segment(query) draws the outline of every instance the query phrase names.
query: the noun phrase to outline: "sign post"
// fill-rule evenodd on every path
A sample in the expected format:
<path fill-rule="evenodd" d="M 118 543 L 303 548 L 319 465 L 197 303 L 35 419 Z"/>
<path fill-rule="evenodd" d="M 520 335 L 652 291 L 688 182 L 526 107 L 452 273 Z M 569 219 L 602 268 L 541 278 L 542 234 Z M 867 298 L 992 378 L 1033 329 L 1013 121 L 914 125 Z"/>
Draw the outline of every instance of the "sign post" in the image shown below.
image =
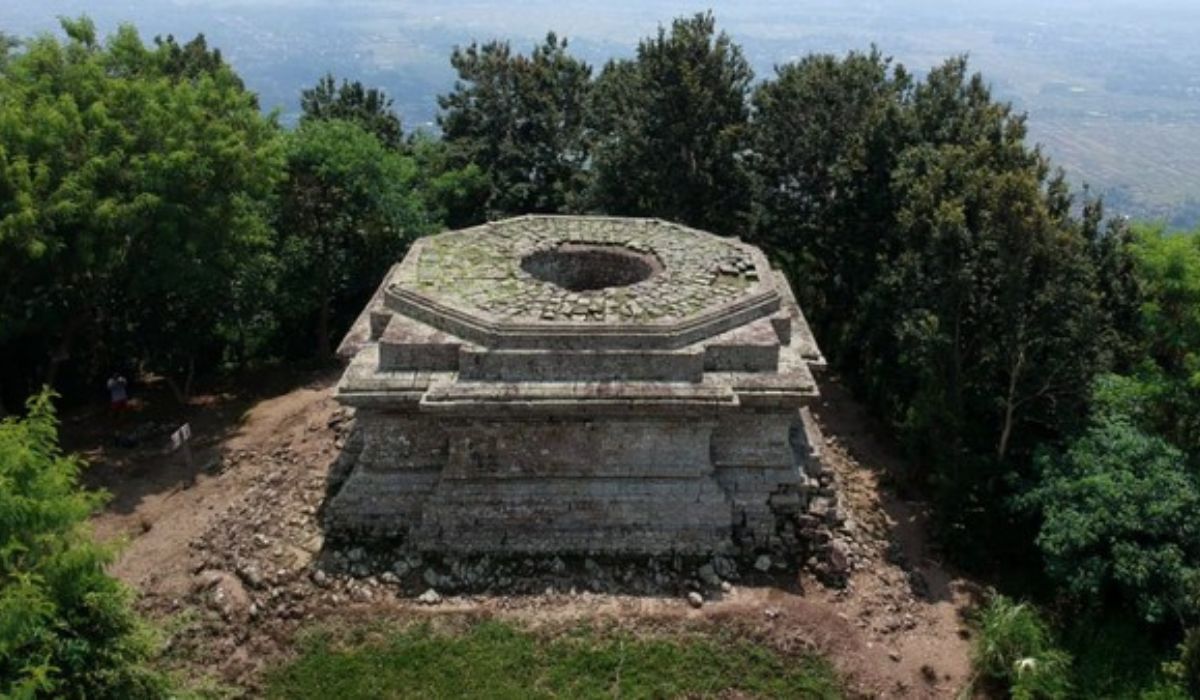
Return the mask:
<path fill-rule="evenodd" d="M 190 447 L 190 441 L 192 434 L 190 424 L 185 423 L 171 435 L 171 451 L 173 452 L 182 448 L 186 465 L 190 471 L 192 467 L 192 457 Z"/>

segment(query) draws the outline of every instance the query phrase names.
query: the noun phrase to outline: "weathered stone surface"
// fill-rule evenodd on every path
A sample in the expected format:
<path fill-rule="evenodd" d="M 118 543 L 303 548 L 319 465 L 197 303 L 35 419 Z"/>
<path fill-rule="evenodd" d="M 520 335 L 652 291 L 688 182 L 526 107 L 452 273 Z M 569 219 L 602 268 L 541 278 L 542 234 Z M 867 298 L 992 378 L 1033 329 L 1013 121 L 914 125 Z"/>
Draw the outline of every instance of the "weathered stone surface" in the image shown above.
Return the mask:
<path fill-rule="evenodd" d="M 340 536 L 395 537 L 414 551 L 471 554 L 677 554 L 755 557 L 769 552 L 790 559 L 813 543 L 837 503 L 822 491 L 817 427 L 800 412 L 818 393 L 810 368 L 824 362 L 783 276 L 772 270 L 761 252 L 748 244 L 656 220 L 542 216 L 513 219 L 423 239 L 389 274 L 340 349 L 351 360 L 337 391 L 339 400 L 358 409 L 354 432 L 345 445 L 337 488 L 326 507 L 326 527 Z"/>

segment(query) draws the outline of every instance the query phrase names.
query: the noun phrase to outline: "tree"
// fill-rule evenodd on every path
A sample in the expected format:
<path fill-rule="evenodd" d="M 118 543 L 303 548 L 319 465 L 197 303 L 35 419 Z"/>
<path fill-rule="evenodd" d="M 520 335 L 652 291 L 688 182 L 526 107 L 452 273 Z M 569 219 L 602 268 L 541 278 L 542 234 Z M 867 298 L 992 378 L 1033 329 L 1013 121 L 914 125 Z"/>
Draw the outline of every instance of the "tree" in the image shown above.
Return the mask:
<path fill-rule="evenodd" d="M 33 40 L 0 73 L 0 267 L 0 345 L 38 348 L 42 377 L 52 385 L 81 342 L 89 346 L 89 356 L 69 364 L 86 379 L 103 375 L 116 362 L 142 365 L 176 380 L 182 396 L 198 363 L 210 366 L 223 358 L 231 334 L 242 324 L 237 306 L 223 303 L 244 264 L 254 264 L 271 251 L 267 201 L 282 168 L 278 126 L 258 112 L 256 101 L 227 66 L 199 40 L 181 48 L 170 40 L 148 50 L 132 27 L 124 26 L 101 47 L 91 21 L 64 19 L 65 44 L 47 35 Z M 27 377 L 37 367 L 18 368 Z"/>
<path fill-rule="evenodd" d="M 349 299 L 355 313 L 388 267 L 399 258 L 413 237 L 429 231 L 431 224 L 417 191 L 416 161 L 384 146 L 378 139 L 354 123 L 341 120 L 320 120 L 305 123 L 287 138 L 287 179 L 281 187 L 278 228 L 280 232 L 281 294 L 294 315 L 314 320 L 317 357 L 330 358 L 335 313 Z"/>
<path fill-rule="evenodd" d="M 106 697 L 137 698 L 166 697 L 165 680 L 145 666 L 153 651 L 152 639 L 130 608 L 130 591 L 105 573 L 114 552 L 95 543 L 85 523 L 104 498 L 101 494 L 82 490 L 78 483 L 82 462 L 62 454 L 57 444 L 56 421 L 49 394 L 43 393 L 28 401 L 28 415 L 22 420 L 10 418 L 0 422 L 0 693 L 7 697 Z"/>
<path fill-rule="evenodd" d="M 969 75 L 965 59 L 951 59 L 917 83 L 875 51 L 843 58 L 811 57 L 782 68 L 755 92 L 752 163 L 756 187 L 756 236 L 793 276 L 827 351 L 860 394 L 897 429 L 915 458 L 912 478 L 934 485 L 945 535 L 958 554 L 985 551 L 995 555 L 1020 537 L 978 546 L 985 533 L 1010 532 L 1019 524 L 997 504 L 1010 496 L 1013 480 L 1028 476 L 1033 447 L 1068 433 L 1085 419 L 1090 381 L 1111 362 L 1112 316 L 1105 310 L 1107 291 L 1097 278 L 1101 263 L 1118 270 L 1123 260 L 1098 230 L 1097 206 L 1088 206 L 1085 219 L 1074 218 L 1065 182 L 1040 152 L 1025 145 L 1025 119 L 994 99 L 980 75 Z"/>
<path fill-rule="evenodd" d="M 589 158 L 589 145 L 585 137 L 585 112 L 590 86 L 591 67 L 567 53 L 568 42 L 551 33 L 527 55 L 513 54 L 509 43 L 497 41 L 455 49 L 450 60 L 459 77 L 452 92 L 437 98 L 442 111 L 438 120 L 457 167 L 475 164 L 491 181 L 486 207 L 488 215 L 570 211 L 579 206 L 578 200 L 586 185 L 585 166 Z"/>
<path fill-rule="evenodd" d="M 1187 468 L 1183 454 L 1161 439 L 1142 432 L 1122 415 L 1101 415 L 1094 418 L 1091 427 L 1062 452 L 1044 451 L 1036 458 L 1041 480 L 1019 503 L 1038 512 L 1042 524 L 1036 541 L 1046 560 L 1047 574 L 1082 604 L 1096 606 L 1114 594 L 1136 610 L 1147 622 L 1184 624 L 1196 618 L 1197 610 L 1193 592 L 1200 581 L 1200 489 L 1196 474 Z"/>
<path fill-rule="evenodd" d="M 316 86 L 302 91 L 301 98 L 302 115 L 301 122 L 316 120 L 339 119 L 353 122 L 374 135 L 388 148 L 399 149 L 403 144 L 402 122 L 392 107 L 393 101 L 380 90 L 374 88 L 366 89 L 360 81 L 351 82 L 345 79 L 337 86 L 333 74 L 327 74 L 319 80 Z"/>
<path fill-rule="evenodd" d="M 2 70 L 9 60 L 14 50 L 20 47 L 21 43 L 17 38 L 0 31 L 0 68 Z"/>
<path fill-rule="evenodd" d="M 1143 357 L 1141 318 L 1142 293 L 1132 252 L 1133 230 L 1123 218 L 1105 219 L 1105 206 L 1102 200 L 1091 198 L 1086 187 L 1083 194 L 1081 221 L 1085 237 L 1089 240 L 1095 262 L 1097 279 L 1102 308 L 1108 318 L 1101 328 L 1096 330 L 1105 336 L 1099 342 L 1110 349 L 1112 370 L 1127 372 Z"/>
<path fill-rule="evenodd" d="M 1200 232 L 1168 234 L 1160 227 L 1144 226 L 1136 229 L 1130 246 L 1141 287 L 1140 331 L 1144 344 L 1145 360 L 1135 373 L 1144 382 L 1157 387 L 1158 399 L 1155 403 L 1155 417 L 1148 427 L 1191 454 L 1200 456 Z"/>
<path fill-rule="evenodd" d="M 864 290 L 876 279 L 883 249 L 892 233 L 897 203 L 891 188 L 892 171 L 905 142 L 904 111 L 912 82 L 905 70 L 874 50 L 867 53 L 853 52 L 841 59 L 828 55 L 812 55 L 777 68 L 775 77 L 759 85 L 754 92 L 751 135 L 756 206 L 753 238 L 786 267 L 808 316 L 821 336 L 823 348 L 834 357 L 843 355 L 843 343 L 853 343 L 839 324 L 849 319 Z"/>
<path fill-rule="evenodd" d="M 206 75 L 217 75 L 228 73 L 227 77 L 239 88 L 244 88 L 244 82 L 227 68 L 219 48 L 208 49 L 207 42 L 203 34 L 199 34 L 194 38 L 181 46 L 171 34 L 164 38 L 157 36 L 153 39 L 156 49 L 152 54 L 159 71 L 178 80 L 194 80 Z"/>
<path fill-rule="evenodd" d="M 748 225 L 750 188 L 744 160 L 747 143 L 748 96 L 753 74 L 740 48 L 723 32 L 717 34 L 712 14 L 699 14 L 689 19 L 675 19 L 669 32 L 660 27 L 657 37 L 641 41 L 634 60 L 607 63 L 595 86 L 591 122 L 595 137 L 595 180 L 592 203 L 600 209 L 613 214 L 656 216 L 728 235 L 746 232 Z"/>
<path fill-rule="evenodd" d="M 477 164 L 470 162 L 460 166 L 451 146 L 446 141 L 418 132 L 409 139 L 407 146 L 417 164 L 420 175 L 420 190 L 432 220 L 440 222 L 450 229 L 460 229 L 481 223 L 486 220 L 488 203 L 493 194 L 491 178 Z"/>

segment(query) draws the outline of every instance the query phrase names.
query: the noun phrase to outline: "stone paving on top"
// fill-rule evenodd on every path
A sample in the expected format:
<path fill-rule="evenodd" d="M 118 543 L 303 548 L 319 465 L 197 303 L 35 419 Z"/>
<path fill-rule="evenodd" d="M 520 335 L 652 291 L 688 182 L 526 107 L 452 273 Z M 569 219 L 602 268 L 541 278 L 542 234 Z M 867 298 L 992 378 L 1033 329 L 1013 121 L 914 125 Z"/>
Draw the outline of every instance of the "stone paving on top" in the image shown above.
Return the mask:
<path fill-rule="evenodd" d="M 682 226 L 650 219 L 635 220 L 594 217 L 540 217 L 513 218 L 423 240 L 415 252 L 414 290 L 435 295 L 441 299 L 509 319 L 528 321 L 552 320 L 596 323 L 637 322 L 680 318 L 743 296 L 759 280 L 761 261 L 743 244 Z M 657 258 L 662 272 L 630 285 L 575 292 L 536 277 L 520 265 L 527 257 L 569 244 L 621 248 Z M 397 284 L 407 284 L 412 278 L 405 276 Z"/>

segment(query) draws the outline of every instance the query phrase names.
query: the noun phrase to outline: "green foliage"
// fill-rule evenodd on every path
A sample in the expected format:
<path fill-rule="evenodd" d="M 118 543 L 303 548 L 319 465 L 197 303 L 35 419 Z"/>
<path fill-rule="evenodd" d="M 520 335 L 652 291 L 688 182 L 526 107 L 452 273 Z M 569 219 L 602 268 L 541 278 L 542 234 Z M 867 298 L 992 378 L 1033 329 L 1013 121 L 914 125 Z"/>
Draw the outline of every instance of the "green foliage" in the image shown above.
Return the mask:
<path fill-rule="evenodd" d="M 1200 232 L 1189 234 L 1169 234 L 1161 227 L 1142 227 L 1136 228 L 1133 249 L 1144 296 L 1143 317 L 1149 341 L 1149 353 L 1168 372 L 1185 373 L 1196 382 L 1200 382 L 1200 325 Z"/>
<path fill-rule="evenodd" d="M 1200 402 L 1196 367 L 1200 348 L 1200 236 L 1170 236 L 1155 228 L 1139 227 L 1124 241 L 1131 258 L 1139 308 L 1129 333 L 1140 353 L 1128 375 L 1106 374 L 1095 380 L 1089 425 L 1060 451 L 1046 450 L 1037 458 L 1038 477 L 1030 492 L 1018 501 L 1038 514 L 1042 526 L 1036 541 L 1047 563 L 1047 574 L 1077 600 L 1099 606 L 1115 596 L 1149 623 L 1167 623 L 1176 630 L 1200 617 L 1200 603 L 1194 592 L 1200 588 L 1200 521 L 1194 516 L 1200 506 L 1200 474 L 1196 463 L 1200 441 Z"/>
<path fill-rule="evenodd" d="M 490 177 L 475 163 L 458 166 L 452 149 L 444 140 L 436 140 L 419 132 L 409 140 L 408 147 L 417 164 L 421 179 L 420 189 L 432 220 L 442 222 L 448 229 L 457 229 L 479 224 L 486 220 L 487 203 L 492 194 Z"/>
<path fill-rule="evenodd" d="M 827 353 L 871 405 L 895 426 L 920 467 L 910 476 L 934 487 L 945 537 L 961 561 L 976 564 L 1021 548 L 1020 525 L 1001 507 L 1015 480 L 1029 476 L 1030 457 L 1037 443 L 1073 430 L 1084 418 L 1091 379 L 1113 361 L 1115 341 L 1113 300 L 1126 290 L 1128 275 L 1102 281 L 1102 274 L 1128 272 L 1120 227 L 1101 228 L 1099 205 L 1087 202 L 1083 217 L 1074 218 L 1065 185 L 1039 152 L 1026 145 L 1024 119 L 993 99 L 981 76 L 968 74 L 965 59 L 951 59 L 918 82 L 875 51 L 846 57 L 812 56 L 782 67 L 755 91 L 752 127 L 757 206 L 754 237 L 788 268 Z M 991 533 L 1002 533 L 1003 540 L 980 542 Z"/>
<path fill-rule="evenodd" d="M 1138 698 L 1142 700 L 1183 700 L 1188 696 L 1176 679 L 1178 662 L 1164 665 L 1162 661 L 1170 655 L 1169 649 L 1138 621 L 1121 615 L 1081 616 L 1068 623 L 1060 637 L 1038 609 L 1029 603 L 1018 603 L 1004 596 L 994 595 L 976 615 L 978 633 L 975 638 L 972 661 L 978 678 L 993 690 L 1007 693 L 1015 698 Z"/>
<path fill-rule="evenodd" d="M 497 622 L 482 622 L 456 634 L 434 631 L 426 625 L 399 630 L 384 628 L 354 631 L 348 639 L 338 639 L 328 632 L 311 635 L 296 662 L 267 675 L 267 696 L 282 698 L 367 698 L 390 697 L 435 698 L 602 698 L 719 697 L 840 698 L 837 681 L 827 666 L 811 658 L 785 659 L 757 645 L 696 635 L 670 638 L 636 637 L 624 632 L 603 632 L 582 628 L 547 639 Z"/>
<path fill-rule="evenodd" d="M 1200 697 L 1200 628 L 1189 630 L 1180 646 L 1180 659 L 1176 665 L 1178 676 L 1193 697 Z"/>
<path fill-rule="evenodd" d="M 753 74 L 741 50 L 724 32 L 717 33 L 712 14 L 702 14 L 674 21 L 669 32 L 661 26 L 657 36 L 640 42 L 635 59 L 609 62 L 594 87 L 590 122 L 596 137 L 593 205 L 611 214 L 655 216 L 731 236 L 748 230 L 750 200 L 749 179 L 743 158 L 748 141 L 748 96 Z"/>
<path fill-rule="evenodd" d="M 165 680 L 144 666 L 154 649 L 149 636 L 131 610 L 128 590 L 104 572 L 112 558 L 112 552 L 94 543 L 85 526 L 86 519 L 102 503 L 103 495 L 82 490 L 78 483 L 81 462 L 62 454 L 57 445 L 56 422 L 49 393 L 29 400 L 27 418 L 0 421 L 0 693 L 7 697 L 149 698 L 166 696 Z"/>
<path fill-rule="evenodd" d="M 977 622 L 979 630 L 974 645 L 972 662 L 977 673 L 989 681 L 1008 691 L 1015 700 L 1031 700 L 1041 698 L 1066 698 L 1070 693 L 1069 671 L 1071 660 L 1069 655 L 1057 647 L 1050 627 L 1041 617 L 1036 609 L 1027 603 L 1018 603 L 1000 595 L 994 595 L 979 612 Z"/>
<path fill-rule="evenodd" d="M 438 98 L 442 112 L 438 120 L 456 167 L 465 168 L 473 164 L 491 181 L 485 208 L 488 216 L 537 212 L 560 212 L 575 209 L 586 183 L 584 168 L 590 153 L 584 129 L 585 109 L 590 89 L 591 67 L 567 53 L 567 41 L 551 33 L 527 55 L 513 54 L 509 43 L 497 41 L 455 49 L 450 60 L 459 77 L 452 92 Z"/>
<path fill-rule="evenodd" d="M 1062 645 L 1073 657 L 1071 672 L 1073 696 L 1083 698 L 1139 698 L 1143 700 L 1184 700 L 1187 696 L 1178 682 L 1163 667 L 1163 660 L 1169 657 L 1173 650 L 1159 640 L 1137 620 L 1123 615 L 1106 613 L 1104 617 L 1082 616 L 1067 624 L 1062 634 Z"/>
<path fill-rule="evenodd" d="M 399 121 L 382 93 L 328 77 L 302 95 L 305 111 L 300 130 L 290 136 L 259 112 L 257 99 L 201 36 L 180 45 L 171 35 L 147 47 L 129 25 L 102 42 L 87 17 L 63 22 L 66 41 L 46 35 L 24 42 L 17 53 L 6 40 L 0 70 L 0 351 L 13 361 L 0 368 L 0 383 L 13 394 L 26 395 L 37 382 L 93 387 L 116 366 L 164 374 L 181 399 L 188 397 L 196 373 L 295 354 L 300 325 L 316 328 L 318 354 L 328 356 L 331 336 L 340 332 L 411 238 L 437 226 L 426 205 L 447 218 L 471 210 L 484 176 L 475 165 L 453 165 L 444 146 L 412 146 L 413 156 L 402 141 Z"/>
<path fill-rule="evenodd" d="M 0 31 L 0 69 L 3 69 L 7 63 L 13 51 L 19 47 L 21 43 L 20 40 L 4 32 Z"/>
<path fill-rule="evenodd" d="M 155 36 L 154 42 L 157 49 L 154 53 L 154 57 L 162 73 L 180 80 L 195 80 L 207 75 L 219 74 L 224 71 L 229 73 L 228 78 L 232 80 L 238 88 L 244 88 L 243 82 L 225 66 L 220 50 L 216 48 L 209 50 L 204 35 L 200 34 L 181 46 L 171 34 L 164 39 Z"/>
<path fill-rule="evenodd" d="M 1168 235 L 1161 227 L 1137 227 L 1131 248 L 1141 289 L 1141 334 L 1145 347 L 1145 361 L 1135 369 L 1135 376 L 1155 398 L 1147 404 L 1146 427 L 1162 435 L 1174 444 L 1192 455 L 1200 455 L 1200 233 Z"/>
<path fill-rule="evenodd" d="M 282 274 L 280 294 L 291 308 L 315 319 L 317 356 L 330 357 L 333 315 L 339 309 L 354 315 L 390 265 L 400 258 L 411 239 L 431 229 L 417 186 L 416 161 L 389 148 L 355 123 L 334 119 L 308 121 L 287 137 L 287 180 L 282 184 L 278 226 Z"/>
<path fill-rule="evenodd" d="M 332 74 L 327 74 L 319 80 L 316 86 L 302 91 L 301 98 L 302 115 L 301 122 L 335 119 L 353 122 L 374 135 L 388 148 L 399 149 L 403 143 L 400 117 L 392 110 L 392 100 L 379 90 L 365 88 L 360 81 L 351 82 L 344 79 L 338 87 Z"/>
<path fill-rule="evenodd" d="M 874 50 L 869 53 L 851 53 L 841 60 L 829 55 L 812 55 L 777 68 L 775 77 L 760 84 L 753 94 L 753 171 L 756 181 L 755 241 L 770 248 L 787 266 L 804 309 L 816 326 L 831 329 L 833 319 L 845 318 L 860 300 L 855 294 L 869 286 L 877 271 L 877 251 L 891 231 L 894 203 L 888 184 L 896 158 L 897 129 L 901 128 L 902 102 L 912 82 L 902 67 L 892 68 L 890 61 Z M 823 333 L 822 346 L 827 352 L 842 355 L 841 338 Z"/>
<path fill-rule="evenodd" d="M 241 315 L 246 306 L 219 302 L 238 293 L 230 284 L 271 252 L 268 199 L 283 166 L 276 124 L 258 113 L 256 101 L 215 52 L 207 53 L 201 38 L 181 49 L 172 39 L 147 49 L 133 28 L 125 25 L 101 47 L 89 19 L 64 20 L 65 44 L 47 35 L 30 40 L 0 73 L 0 326 L 0 344 L 39 349 L 39 366 L 22 368 L 26 377 L 40 367 L 51 382 L 59 365 L 85 343 L 91 350 L 82 371 L 98 377 L 112 362 L 137 358 L 145 368 L 176 378 L 188 376 L 197 363 L 216 363 L 254 320 Z"/>
<path fill-rule="evenodd" d="M 1148 622 L 1177 622 L 1193 617 L 1197 612 L 1189 594 L 1200 581 L 1200 485 L 1179 451 L 1161 439 L 1142 432 L 1122 416 L 1101 416 L 1062 453 L 1042 452 L 1036 461 L 1040 476 L 1036 487 L 1021 499 L 1022 504 L 1035 510 L 1043 521 L 1036 541 L 1044 556 L 1048 575 L 1081 602 L 1096 606 L 1114 594 L 1132 606 Z"/>

